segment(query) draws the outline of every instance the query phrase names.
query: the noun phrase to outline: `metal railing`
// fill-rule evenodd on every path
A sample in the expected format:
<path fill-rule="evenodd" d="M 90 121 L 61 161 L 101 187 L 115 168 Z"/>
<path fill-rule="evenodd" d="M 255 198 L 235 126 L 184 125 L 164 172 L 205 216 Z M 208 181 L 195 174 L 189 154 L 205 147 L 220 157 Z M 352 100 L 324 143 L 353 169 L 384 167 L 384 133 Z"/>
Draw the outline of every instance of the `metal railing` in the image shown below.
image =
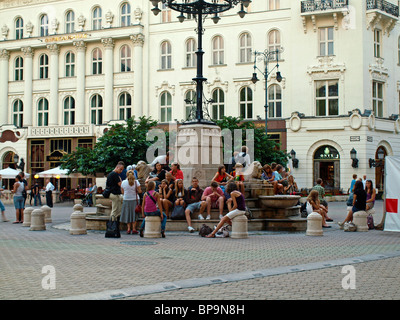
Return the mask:
<path fill-rule="evenodd" d="M 393 4 L 387 1 L 383 0 L 367 0 L 367 10 L 371 10 L 375 9 L 380 10 L 393 16 L 398 17 L 399 17 L 399 6 Z"/>
<path fill-rule="evenodd" d="M 329 10 L 340 9 L 344 8 L 348 6 L 348 0 L 308 0 L 306 1 L 302 1 L 301 4 L 301 13 Z"/>

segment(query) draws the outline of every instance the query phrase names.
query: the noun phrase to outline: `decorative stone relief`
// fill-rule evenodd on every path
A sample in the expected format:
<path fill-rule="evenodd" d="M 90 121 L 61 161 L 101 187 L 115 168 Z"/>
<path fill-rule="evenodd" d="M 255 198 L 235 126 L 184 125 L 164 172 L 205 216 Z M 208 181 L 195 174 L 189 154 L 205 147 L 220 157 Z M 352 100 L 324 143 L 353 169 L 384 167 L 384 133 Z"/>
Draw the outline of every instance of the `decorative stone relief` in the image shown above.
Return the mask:
<path fill-rule="evenodd" d="M 50 29 L 50 34 L 55 35 L 53 34 L 57 34 L 57 32 L 59 24 L 58 20 L 55 18 L 51 20 Z"/>
<path fill-rule="evenodd" d="M 111 28 L 114 16 L 112 12 L 109 9 L 108 11 L 105 15 L 105 22 L 106 20 L 105 28 Z"/>
<path fill-rule="evenodd" d="M 372 112 L 370 116 L 368 118 L 368 127 L 370 130 L 374 130 L 375 128 L 375 116 L 373 112 Z"/>
<path fill-rule="evenodd" d="M 114 42 L 112 38 L 102 38 L 101 41 L 104 47 L 107 48 L 113 48 L 114 46 Z"/>
<path fill-rule="evenodd" d="M 389 72 L 388 68 L 387 68 L 383 65 L 384 63 L 384 59 L 382 58 L 375 58 L 375 62 L 374 64 L 370 64 L 369 69 L 369 71 L 371 75 L 371 79 L 380 81 L 385 82 L 387 82 L 389 76 L 388 72 Z"/>
<path fill-rule="evenodd" d="M 132 40 L 134 46 L 138 46 L 143 47 L 144 43 L 144 39 L 145 39 L 144 35 L 141 33 L 138 33 L 130 35 L 130 39 Z"/>
<path fill-rule="evenodd" d="M 84 29 L 86 18 L 81 14 L 78 18 L 78 30 L 76 31 L 83 31 Z"/>
<path fill-rule="evenodd" d="M 334 57 L 331 56 L 317 57 L 317 65 L 307 67 L 307 72 L 310 77 L 310 85 L 316 80 L 321 80 L 337 78 L 344 81 L 344 73 L 346 70 L 345 64 L 335 63 Z"/>
<path fill-rule="evenodd" d="M 293 112 L 289 121 L 289 126 L 292 131 L 296 132 L 300 130 L 301 128 L 302 122 L 298 112 Z"/>
<path fill-rule="evenodd" d="M 360 114 L 358 109 L 356 109 L 352 111 L 352 114 L 349 119 L 350 127 L 354 130 L 359 130 L 362 124 L 362 117 Z"/>
<path fill-rule="evenodd" d="M 138 6 L 134 11 L 134 16 L 136 24 L 140 24 L 141 22 L 142 17 L 143 13 L 143 12 Z"/>
<path fill-rule="evenodd" d="M 168 81 L 164 81 L 161 85 L 162 86 L 156 86 L 155 89 L 155 95 L 157 98 L 162 91 L 166 91 L 170 92 L 174 97 L 175 93 L 175 85 L 170 85 L 169 86 Z"/>
<path fill-rule="evenodd" d="M 26 24 L 25 29 L 26 33 L 28 38 L 31 37 L 33 30 L 34 27 L 32 23 L 30 21 Z"/>
<path fill-rule="evenodd" d="M 398 118 L 394 123 L 394 128 L 396 133 L 399 134 L 400 132 L 400 119 Z"/>
<path fill-rule="evenodd" d="M 218 87 L 221 88 L 223 88 L 223 90 L 226 94 L 228 91 L 229 84 L 227 81 L 223 82 L 218 76 L 212 83 L 207 83 L 207 90 L 208 94 L 210 94 L 212 90 Z"/>
<path fill-rule="evenodd" d="M 7 36 L 8 36 L 9 29 L 5 23 L 1 29 L 2 39 L 3 40 L 7 40 Z"/>
<path fill-rule="evenodd" d="M 3 49 L 1 50 L 0 51 L 0 60 L 9 60 L 10 55 L 8 50 L 4 49 Z"/>
<path fill-rule="evenodd" d="M 33 51 L 32 47 L 22 47 L 21 50 L 24 54 L 25 57 L 33 57 L 34 53 L 34 49 Z"/>
<path fill-rule="evenodd" d="M 76 47 L 77 51 L 85 51 L 86 49 L 86 43 L 82 40 L 78 41 L 73 41 L 73 45 Z"/>

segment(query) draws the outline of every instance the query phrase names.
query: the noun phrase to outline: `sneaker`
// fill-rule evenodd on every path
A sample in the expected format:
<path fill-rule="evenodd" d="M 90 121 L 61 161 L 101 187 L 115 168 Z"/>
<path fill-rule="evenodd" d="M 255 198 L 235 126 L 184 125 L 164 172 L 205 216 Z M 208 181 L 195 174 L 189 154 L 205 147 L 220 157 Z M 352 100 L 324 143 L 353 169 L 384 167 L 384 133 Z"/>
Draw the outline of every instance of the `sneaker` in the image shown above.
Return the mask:
<path fill-rule="evenodd" d="M 210 220 L 211 218 L 211 216 L 209 215 L 207 215 L 206 220 Z"/>
<path fill-rule="evenodd" d="M 204 220 L 204 218 L 200 213 L 198 216 L 199 221 L 200 220 Z"/>
<path fill-rule="evenodd" d="M 344 228 L 344 223 L 342 222 L 338 222 L 338 224 L 341 230 L 342 229 Z"/>
<path fill-rule="evenodd" d="M 223 215 L 221 213 L 219 216 L 220 221 L 223 217 Z"/>
<path fill-rule="evenodd" d="M 190 233 L 193 233 L 195 230 L 193 227 L 189 226 L 188 225 L 188 229 Z"/>

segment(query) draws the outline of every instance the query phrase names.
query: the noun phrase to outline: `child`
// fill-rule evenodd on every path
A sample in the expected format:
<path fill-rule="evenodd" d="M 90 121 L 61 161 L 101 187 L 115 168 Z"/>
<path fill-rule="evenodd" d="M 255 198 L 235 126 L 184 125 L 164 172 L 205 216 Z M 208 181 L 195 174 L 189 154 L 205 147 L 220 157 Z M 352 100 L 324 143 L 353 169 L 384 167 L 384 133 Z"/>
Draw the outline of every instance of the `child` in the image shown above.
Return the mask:
<path fill-rule="evenodd" d="M 237 186 L 241 193 L 244 194 L 245 191 L 244 186 L 244 176 L 242 170 L 243 170 L 243 166 L 241 163 L 237 163 L 235 166 L 235 171 L 233 171 L 232 175 Z"/>
<path fill-rule="evenodd" d="M 212 233 L 206 236 L 208 238 L 214 238 L 216 233 L 227 223 L 231 225 L 232 219 L 240 215 L 244 215 L 246 211 L 245 199 L 243 194 L 238 191 L 238 186 L 232 182 L 227 185 L 227 192 L 231 195 L 230 199 L 228 199 L 227 204 L 229 213 L 222 217 L 221 221 L 219 222 L 217 226 L 212 232 Z"/>
<path fill-rule="evenodd" d="M 156 185 L 155 181 L 149 181 L 147 191 L 144 195 L 143 199 L 142 212 L 142 217 L 145 218 L 145 216 L 160 216 L 161 220 L 161 234 L 164 239 L 165 237 L 165 232 L 167 217 L 162 211 L 161 197 L 159 193 L 154 190 Z M 140 228 L 140 237 L 143 237 L 143 233 L 145 226 L 145 220 L 144 218 L 142 224 Z M 157 207 L 158 204 L 158 209 Z"/>
<path fill-rule="evenodd" d="M 184 206 L 185 204 L 184 198 L 185 196 L 185 191 L 183 181 L 182 179 L 177 179 L 175 182 L 175 206 Z"/>

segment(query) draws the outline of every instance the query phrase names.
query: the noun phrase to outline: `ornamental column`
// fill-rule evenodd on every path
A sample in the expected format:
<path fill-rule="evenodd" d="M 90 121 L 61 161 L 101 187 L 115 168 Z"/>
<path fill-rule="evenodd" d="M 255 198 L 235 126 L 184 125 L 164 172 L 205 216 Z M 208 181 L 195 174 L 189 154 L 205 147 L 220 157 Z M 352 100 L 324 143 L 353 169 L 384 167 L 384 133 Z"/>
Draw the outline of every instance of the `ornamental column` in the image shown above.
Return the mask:
<path fill-rule="evenodd" d="M 113 120 L 113 76 L 114 78 L 113 69 L 113 54 L 114 42 L 112 38 L 102 38 L 101 41 L 105 49 L 104 61 L 103 63 L 104 67 L 105 81 L 104 80 L 105 85 L 104 88 L 105 92 L 104 97 L 104 114 L 103 121 L 104 123 Z"/>
<path fill-rule="evenodd" d="M 138 117 L 143 116 L 143 56 L 144 34 L 140 33 L 129 36 L 133 43 L 133 65 L 134 77 L 133 81 L 134 85 L 133 106 L 133 114 Z"/>
<path fill-rule="evenodd" d="M 8 123 L 9 106 L 8 105 L 8 84 L 9 78 L 8 80 L 9 70 L 9 58 L 10 56 L 7 50 L 4 49 L 0 51 L 0 107 L 2 111 L 0 114 L 0 126 Z"/>
<path fill-rule="evenodd" d="M 49 126 L 58 126 L 59 107 L 58 102 L 59 78 L 59 46 L 56 44 L 51 44 L 46 46 L 50 53 L 50 61 L 49 59 L 50 67 L 50 97 L 49 106 L 50 104 L 49 113 Z"/>
<path fill-rule="evenodd" d="M 89 123 L 89 121 L 86 121 L 85 102 L 85 74 L 86 66 L 85 59 L 86 49 L 86 45 L 84 41 L 74 41 L 73 44 L 76 48 L 77 53 L 76 68 L 75 70 L 76 74 L 76 90 L 75 113 L 75 122 L 77 125 L 81 125 Z"/>
<path fill-rule="evenodd" d="M 24 126 L 32 126 L 33 122 L 32 120 L 33 118 L 33 93 L 32 95 L 33 90 L 32 85 L 33 87 L 33 58 L 34 52 L 31 47 L 23 47 L 21 49 L 24 54 Z"/>

